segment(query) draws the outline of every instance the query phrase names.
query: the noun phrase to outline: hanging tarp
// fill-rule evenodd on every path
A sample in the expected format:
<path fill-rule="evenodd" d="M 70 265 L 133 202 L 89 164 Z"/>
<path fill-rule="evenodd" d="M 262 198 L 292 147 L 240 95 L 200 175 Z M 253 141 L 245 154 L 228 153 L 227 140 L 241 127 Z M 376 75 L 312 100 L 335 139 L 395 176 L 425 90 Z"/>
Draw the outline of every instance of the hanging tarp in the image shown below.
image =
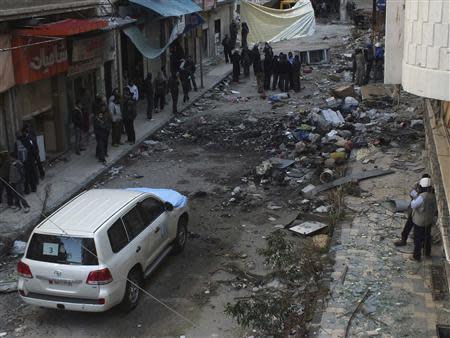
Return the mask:
<path fill-rule="evenodd" d="M 310 0 L 299 0 L 293 8 L 284 10 L 275 9 L 252 3 L 241 1 L 241 22 L 247 22 L 250 31 L 248 37 L 249 43 L 266 42 L 274 42 L 292 39 L 314 34 L 315 28 L 315 21 L 314 10 L 311 4 Z"/>
<path fill-rule="evenodd" d="M 168 41 L 164 47 L 151 46 L 149 40 L 138 27 L 134 25 L 130 26 L 124 28 L 123 31 L 130 39 L 138 50 L 140 51 L 142 55 L 149 59 L 154 59 L 160 56 L 170 45 L 174 41 L 180 36 L 192 30 L 198 26 L 203 24 L 205 21 L 199 14 L 195 13 L 183 16 L 182 24 L 176 24 L 172 30 L 171 34 Z"/>

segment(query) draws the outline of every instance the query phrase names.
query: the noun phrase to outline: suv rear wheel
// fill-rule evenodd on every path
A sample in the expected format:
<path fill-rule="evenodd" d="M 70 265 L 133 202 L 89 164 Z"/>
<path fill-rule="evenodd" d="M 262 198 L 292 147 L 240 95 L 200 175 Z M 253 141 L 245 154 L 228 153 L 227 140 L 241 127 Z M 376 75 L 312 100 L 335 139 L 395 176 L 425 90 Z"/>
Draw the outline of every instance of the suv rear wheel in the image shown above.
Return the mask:
<path fill-rule="evenodd" d="M 184 216 L 183 216 L 179 218 L 177 230 L 177 235 L 174 241 L 174 250 L 173 248 L 174 253 L 179 253 L 183 251 L 186 243 L 188 234 L 187 229 L 188 218 Z"/>
<path fill-rule="evenodd" d="M 125 292 L 124 297 L 120 306 L 123 311 L 129 312 L 135 308 L 139 302 L 141 290 L 143 286 L 143 278 L 141 273 L 138 268 L 133 268 L 135 269 L 131 270 L 127 277 L 126 289 Z"/>

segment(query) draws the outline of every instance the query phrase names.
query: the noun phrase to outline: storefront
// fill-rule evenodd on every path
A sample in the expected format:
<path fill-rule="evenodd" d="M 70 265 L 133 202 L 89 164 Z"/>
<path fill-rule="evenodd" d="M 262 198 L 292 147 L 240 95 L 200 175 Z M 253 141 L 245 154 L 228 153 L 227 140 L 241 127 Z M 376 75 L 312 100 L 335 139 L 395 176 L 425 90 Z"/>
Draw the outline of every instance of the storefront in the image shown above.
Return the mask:
<path fill-rule="evenodd" d="M 0 52 L 0 149 L 6 149 L 12 152 L 14 140 L 14 135 L 17 127 L 17 123 L 15 119 L 13 108 L 11 90 L 10 90 L 15 84 L 11 49 L 11 36 L 8 34 L 0 34 L 0 48 L 3 52 Z"/>
<path fill-rule="evenodd" d="M 69 107 L 73 107 L 76 99 L 87 95 L 93 101 L 97 95 L 107 96 L 111 95 L 112 89 L 112 84 L 111 75 L 113 71 L 113 63 L 115 55 L 114 32 L 110 31 L 105 33 L 97 34 L 86 37 L 74 37 L 69 40 L 69 44 L 71 51 L 70 63 L 67 74 L 68 102 Z"/>
<path fill-rule="evenodd" d="M 12 46 L 17 48 L 12 51 L 15 81 L 14 95 L 16 118 L 20 126 L 26 121 L 32 124 L 37 135 L 43 135 L 43 144 L 46 152 L 59 152 L 64 150 L 65 142 L 63 123 L 64 117 L 64 107 L 59 99 L 65 88 L 61 86 L 61 78 L 68 69 L 68 53 L 66 39 L 54 39 L 24 36 L 14 36 L 12 40 Z"/>

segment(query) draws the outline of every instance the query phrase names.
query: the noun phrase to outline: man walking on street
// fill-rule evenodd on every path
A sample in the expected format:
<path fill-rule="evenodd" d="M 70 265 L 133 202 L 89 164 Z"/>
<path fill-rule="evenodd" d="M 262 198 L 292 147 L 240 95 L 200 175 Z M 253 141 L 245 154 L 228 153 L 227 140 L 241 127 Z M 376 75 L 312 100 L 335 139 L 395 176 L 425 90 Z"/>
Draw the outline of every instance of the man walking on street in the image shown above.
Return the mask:
<path fill-rule="evenodd" d="M 251 54 L 250 50 L 246 47 L 242 49 L 241 56 L 241 64 L 243 68 L 243 71 L 244 77 L 248 78 L 250 75 L 250 67 L 252 62 L 251 59 Z"/>
<path fill-rule="evenodd" d="M 431 234 L 431 226 L 433 225 L 437 211 L 435 196 L 432 190 L 430 178 L 422 178 L 419 183 L 419 189 L 416 196 L 411 202 L 412 216 L 412 221 L 414 225 L 414 252 L 412 258 L 416 261 L 421 261 L 422 247 L 424 250 L 425 256 L 429 257 L 431 254 L 431 247 L 432 243 Z"/>
<path fill-rule="evenodd" d="M 154 82 L 155 98 L 155 103 L 154 101 L 155 109 L 156 114 L 158 111 L 157 109 L 163 110 L 164 108 L 165 103 L 166 87 L 166 82 L 163 74 L 162 71 L 159 71 L 156 78 Z"/>
<path fill-rule="evenodd" d="M 401 234 L 401 240 L 394 242 L 395 247 L 396 246 L 406 246 L 409 235 L 414 226 L 412 219 L 412 215 L 411 202 L 410 204 L 407 211 L 408 217 Z M 419 189 L 420 191 L 420 182 L 417 182 L 417 183 L 412 189 L 410 193 L 411 200 L 413 200 L 418 194 Z M 426 178 L 430 178 L 429 174 L 424 174 L 421 178 L 421 179 Z"/>
<path fill-rule="evenodd" d="M 224 49 L 225 61 L 227 63 L 229 63 L 231 59 L 232 48 L 231 47 L 231 41 L 228 35 L 225 35 L 224 39 L 222 40 L 222 44 Z"/>
<path fill-rule="evenodd" d="M 121 134 L 123 126 L 122 123 L 122 114 L 120 104 L 120 98 L 118 89 L 116 88 L 113 93 L 109 100 L 109 105 L 108 107 L 112 122 L 112 146 L 117 147 L 121 142 Z"/>
<path fill-rule="evenodd" d="M 85 150 L 82 146 L 83 125 L 83 114 L 81 100 L 77 99 L 75 103 L 74 109 L 72 115 L 72 122 L 74 127 L 75 139 L 75 153 L 80 156 L 80 151 L 84 151 Z"/>
<path fill-rule="evenodd" d="M 232 55 L 231 62 L 232 60 L 233 70 L 232 68 L 233 78 L 233 82 L 239 82 L 240 70 L 240 61 L 241 59 L 238 50 L 235 50 Z"/>
<path fill-rule="evenodd" d="M 25 172 L 24 168 L 24 164 L 18 159 L 11 155 L 11 161 L 9 171 L 9 185 L 10 183 L 13 199 L 13 209 L 19 210 L 23 208 L 25 213 L 29 212 L 30 208 L 28 203 L 23 196 L 23 191 Z"/>
<path fill-rule="evenodd" d="M 96 135 L 97 143 L 97 155 L 98 159 L 102 164 L 106 164 L 107 147 L 109 132 L 110 125 L 109 116 L 107 109 L 106 103 L 101 103 L 98 109 L 95 113 L 94 122 L 94 130 Z"/>

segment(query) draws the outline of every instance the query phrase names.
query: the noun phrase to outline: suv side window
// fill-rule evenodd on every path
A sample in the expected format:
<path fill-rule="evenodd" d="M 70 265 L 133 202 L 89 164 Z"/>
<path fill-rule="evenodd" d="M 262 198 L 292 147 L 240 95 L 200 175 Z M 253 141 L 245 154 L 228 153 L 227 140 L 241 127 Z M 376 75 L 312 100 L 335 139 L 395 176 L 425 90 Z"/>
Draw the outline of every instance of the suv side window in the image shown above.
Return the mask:
<path fill-rule="evenodd" d="M 134 208 L 130 210 L 127 214 L 122 217 L 123 222 L 126 228 L 129 238 L 130 241 L 136 237 L 145 229 L 147 225 L 143 220 L 140 212 L 137 206 L 134 207 Z"/>
<path fill-rule="evenodd" d="M 165 211 L 164 204 L 160 201 L 154 198 L 151 197 L 146 199 L 139 203 L 140 208 L 143 218 L 145 225 L 147 226 L 153 222 L 155 220 Z"/>
<path fill-rule="evenodd" d="M 117 253 L 127 245 L 129 241 L 128 238 L 126 231 L 121 218 L 120 218 L 107 230 L 109 240 L 110 242 L 113 253 Z"/>

